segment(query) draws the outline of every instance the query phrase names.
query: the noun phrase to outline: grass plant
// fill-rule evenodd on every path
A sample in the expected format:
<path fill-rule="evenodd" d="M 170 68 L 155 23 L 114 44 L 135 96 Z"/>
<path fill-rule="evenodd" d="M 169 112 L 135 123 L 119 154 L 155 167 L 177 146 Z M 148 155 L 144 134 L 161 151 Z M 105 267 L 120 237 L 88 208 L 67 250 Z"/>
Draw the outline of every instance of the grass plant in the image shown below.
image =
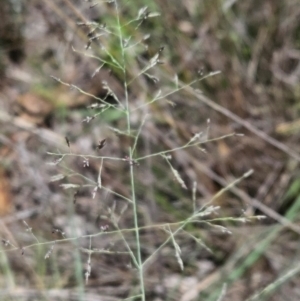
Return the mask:
<path fill-rule="evenodd" d="M 45 251 L 44 260 L 50 260 L 57 245 L 67 243 L 73 246 L 76 282 L 78 289 L 78 300 L 85 300 L 85 286 L 89 283 L 93 270 L 93 262 L 96 255 L 109 254 L 128 256 L 135 277 L 128 295 L 121 300 L 150 300 L 147 289 L 147 269 L 163 248 L 170 245 L 173 249 L 173 255 L 181 271 L 184 271 L 185 264 L 182 258 L 182 249 L 177 238 L 179 234 L 190 236 L 196 241 L 205 246 L 193 233 L 188 233 L 188 225 L 194 225 L 197 229 L 205 226 L 229 235 L 230 231 L 221 223 L 228 221 L 242 223 L 258 220 L 261 216 L 218 217 L 221 207 L 215 204 L 215 200 L 252 174 L 251 169 L 218 192 L 206 204 L 198 204 L 196 195 L 197 182 L 187 183 L 176 166 L 173 153 L 196 147 L 201 152 L 205 152 L 204 145 L 222 139 L 239 139 L 240 134 L 232 133 L 219 137 L 210 137 L 209 122 L 206 130 L 192 135 L 186 143 L 171 149 L 161 149 L 151 153 L 143 153 L 141 146 L 146 136 L 147 124 L 152 117 L 150 106 L 165 104 L 172 110 L 172 103 L 167 99 L 175 94 L 191 88 L 196 91 L 198 83 L 212 76 L 217 76 L 219 71 L 203 74 L 199 72 L 191 82 L 184 84 L 174 74 L 172 82 L 166 83 L 157 76 L 168 71 L 163 70 L 164 54 L 164 46 L 157 45 L 157 49 L 152 56 L 148 55 L 147 40 L 151 37 L 149 33 L 143 34 L 141 28 L 150 18 L 160 18 L 160 14 L 145 7 L 138 9 L 135 18 L 129 21 L 124 20 L 122 12 L 127 4 L 119 0 L 108 0 L 101 3 L 114 12 L 115 19 L 106 24 L 85 20 L 81 21 L 77 24 L 87 31 L 87 42 L 84 50 L 71 47 L 74 52 L 99 62 L 99 66 L 91 77 L 108 67 L 123 83 L 122 95 L 118 95 L 110 85 L 109 78 L 101 83 L 107 92 L 105 97 L 97 96 L 57 77 L 51 77 L 56 81 L 90 97 L 93 101 L 87 108 L 90 113 L 82 119 L 82 124 L 97 123 L 102 116 L 117 111 L 118 120 L 123 120 L 124 128 L 118 128 L 113 124 L 109 125 L 111 131 L 126 139 L 127 145 L 120 145 L 123 156 L 102 155 L 102 151 L 109 147 L 109 137 L 99 137 L 99 142 L 95 148 L 96 154 L 85 154 L 74 152 L 69 137 L 65 137 L 68 150 L 49 151 L 48 155 L 52 158 L 50 163 L 60 171 L 50 179 L 52 183 L 61 181 L 60 187 L 69 192 L 70 203 L 69 210 L 69 224 L 74 228 L 75 220 L 76 193 L 82 189 L 89 190 L 92 202 L 102 202 L 105 196 L 111 195 L 115 199 L 110 206 L 105 207 L 105 214 L 99 214 L 101 225 L 98 232 L 92 233 L 66 235 L 65 231 L 58 229 L 53 230 L 59 238 L 53 240 L 46 240 L 38 238 L 28 223 L 24 221 L 25 230 L 30 234 L 34 242 L 21 247 L 21 253 L 26 255 L 27 250 L 35 247 Z M 147 223 L 141 209 L 144 204 L 143 196 L 137 192 L 138 178 L 149 159 L 159 160 L 165 167 L 182 193 L 190 193 L 190 205 L 192 210 L 188 216 L 176 222 L 159 222 L 151 224 Z M 109 184 L 103 181 L 104 168 L 111 162 L 124 164 L 129 194 L 111 189 Z M 145 253 L 141 232 L 153 230 L 163 233 L 164 241 L 149 255 Z M 98 174 L 94 178 L 69 166 L 70 159 L 75 160 L 88 169 L 90 159 L 98 162 Z M 118 242 L 118 249 L 99 249 L 93 246 L 107 235 Z M 19 250 L 20 248 L 4 238 L 5 252 Z M 14 282 L 8 268 L 6 272 L 9 281 Z M 221 300 L 226 291 L 225 285 L 218 298 Z M 138 96 L 136 92 L 144 87 L 145 91 Z M 6 261 L 5 253 L 1 252 L 2 262 Z M 45 273 L 44 266 L 40 265 L 40 273 Z M 82 254 L 87 258 L 84 264 L 82 261 Z"/>

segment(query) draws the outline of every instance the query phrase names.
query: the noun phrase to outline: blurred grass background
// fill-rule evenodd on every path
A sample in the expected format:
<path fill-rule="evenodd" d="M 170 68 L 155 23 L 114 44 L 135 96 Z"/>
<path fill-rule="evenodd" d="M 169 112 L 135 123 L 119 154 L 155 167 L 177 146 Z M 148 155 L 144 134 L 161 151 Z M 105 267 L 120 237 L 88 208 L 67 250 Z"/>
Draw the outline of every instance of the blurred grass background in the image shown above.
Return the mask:
<path fill-rule="evenodd" d="M 183 233 L 177 236 L 186 270 L 181 273 L 170 245 L 166 247 L 146 270 L 147 300 L 217 300 L 225 282 L 228 288 L 222 300 L 246 300 L 272 283 L 277 284 L 254 300 L 298 300 L 300 296 L 297 271 L 291 277 L 283 278 L 286 273 L 299 266 L 299 164 L 300 92 L 300 8 L 298 0 L 277 1 L 193 0 L 180 1 L 138 0 L 121 2 L 121 22 L 132 20 L 143 6 L 160 13 L 160 17 L 147 20 L 136 31 L 134 25 L 127 28 L 126 34 L 137 41 L 150 32 L 147 48 L 140 46 L 130 57 L 130 75 L 139 73 L 143 60 L 150 58 L 164 45 L 163 63 L 155 75 L 160 77 L 159 88 L 172 89 L 170 80 L 176 74 L 185 83 L 192 81 L 200 69 L 205 74 L 219 70 L 221 74 L 205 79 L 196 86 L 219 110 L 187 91 L 171 95 L 166 101 L 149 106 L 145 112 L 151 114 L 151 121 L 147 122 L 138 145 L 139 154 L 144 155 L 184 145 L 196 132 L 207 132 L 207 120 L 210 119 L 209 136 L 213 138 L 234 132 L 245 133 L 244 137 L 234 137 L 205 144 L 206 153 L 193 149 L 173 153 L 173 163 L 187 184 L 189 191 L 183 191 L 166 168 L 163 158 L 151 158 L 137 169 L 137 196 L 140 200 L 140 219 L 146 224 L 176 221 L 187 217 L 192 210 L 191 193 L 193 182 L 197 181 L 197 203 L 199 207 L 212 198 L 220 189 L 253 167 L 255 172 L 235 189 L 227 192 L 216 200 L 224 217 L 257 214 L 267 214 L 267 220 L 243 225 L 228 221 L 222 223 L 233 233 L 230 237 L 213 229 L 190 226 L 189 231 L 193 236 Z M 60 228 L 69 235 L 82 235 L 95 232 L 95 221 L 100 213 L 104 215 L 115 199 L 103 193 L 94 201 L 88 189 L 80 191 L 75 207 L 72 201 L 73 195 L 64 193 L 57 183 L 48 182 L 57 171 L 44 163 L 50 159 L 45 152 L 66 148 L 63 136 L 68 136 L 75 153 L 92 154 L 98 141 L 107 137 L 109 142 L 103 151 L 110 155 L 123 157 L 131 140 L 121 135 L 116 135 L 112 129 L 124 129 L 124 116 L 111 110 L 88 125 L 80 121 L 91 113 L 86 107 L 93 102 L 92 98 L 53 81 L 52 75 L 81 88 L 90 94 L 101 97 L 105 95 L 101 82 L 105 79 L 120 97 L 123 91 L 120 75 L 116 70 L 103 69 L 94 78 L 90 77 L 98 66 L 96 61 L 72 51 L 72 47 L 83 51 L 87 41 L 85 30 L 75 24 L 85 19 L 113 25 L 115 21 L 115 11 L 111 5 L 101 4 L 89 9 L 90 2 L 67 0 L 30 0 L 26 1 L 8 0 L 0 5 L 0 127 L 0 193 L 1 237 L 20 247 L 33 243 L 34 239 L 21 221 L 25 219 L 40 242 L 60 238 L 59 234 L 52 233 L 52 228 Z M 48 261 L 43 258 L 51 245 L 21 251 L 0 253 L 0 300 L 123 300 L 137 285 L 126 256 L 104 254 L 92 256 L 92 274 L 88 286 L 84 285 L 84 266 L 88 256 L 67 243 L 57 245 Z M 122 195 L 130 195 L 126 164 L 108 163 L 103 170 L 104 183 Z M 149 101 L 158 87 L 146 78 L 140 78 L 130 91 L 130 100 L 137 106 Z M 161 231 L 142 231 L 143 254 L 145 258 L 165 240 Z M 96 178 L 98 170 L 97 160 L 90 160 L 90 169 L 83 168 L 81 160 L 69 159 L 68 163 L 73 169 L 89 178 Z M 116 237 L 108 235 L 95 243 L 95 247 L 119 249 L 121 243 Z M 105 46 L 117 57 L 121 54 L 113 38 Z M 251 125 L 250 129 L 227 113 L 229 111 Z M 131 122 L 138 129 L 140 116 L 138 111 Z M 129 214 L 123 221 L 123 226 L 132 226 Z M 286 151 L 275 146 L 268 137 L 274 138 Z M 89 244 L 84 240 L 77 243 Z"/>

